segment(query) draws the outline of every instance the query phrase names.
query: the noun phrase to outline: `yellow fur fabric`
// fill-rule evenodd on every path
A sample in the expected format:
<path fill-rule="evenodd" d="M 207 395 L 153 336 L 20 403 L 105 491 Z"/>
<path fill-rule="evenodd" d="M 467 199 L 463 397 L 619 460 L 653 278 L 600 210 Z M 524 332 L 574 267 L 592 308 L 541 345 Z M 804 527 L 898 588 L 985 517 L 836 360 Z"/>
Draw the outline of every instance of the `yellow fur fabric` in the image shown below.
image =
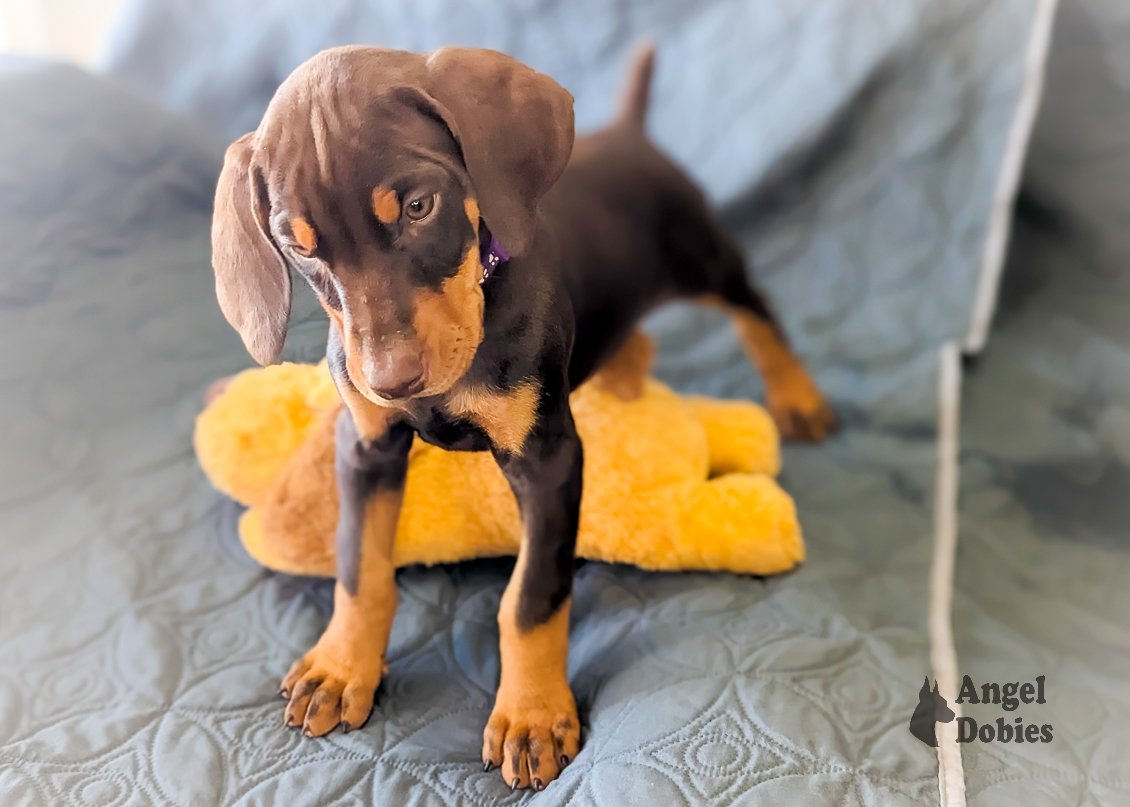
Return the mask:
<path fill-rule="evenodd" d="M 628 403 L 589 384 L 575 391 L 570 402 L 585 449 L 584 486 L 577 554 L 583 558 L 632 564 L 650 570 L 726 570 L 763 575 L 784 572 L 804 560 L 804 546 L 792 499 L 774 481 L 780 466 L 778 434 L 768 414 L 756 404 L 681 397 L 657 381 L 648 378 L 642 398 Z M 218 489 L 250 507 L 240 520 L 240 536 L 249 553 L 268 568 L 296 574 L 333 575 L 337 499 L 333 476 L 333 419 L 341 405 L 324 364 L 315 366 L 287 364 L 242 372 L 198 417 L 194 442 L 201 466 Z M 521 532 L 517 508 L 512 493 L 489 453 L 448 452 L 417 440 L 413 446 L 395 548 L 396 565 L 441 563 L 516 553 Z"/>

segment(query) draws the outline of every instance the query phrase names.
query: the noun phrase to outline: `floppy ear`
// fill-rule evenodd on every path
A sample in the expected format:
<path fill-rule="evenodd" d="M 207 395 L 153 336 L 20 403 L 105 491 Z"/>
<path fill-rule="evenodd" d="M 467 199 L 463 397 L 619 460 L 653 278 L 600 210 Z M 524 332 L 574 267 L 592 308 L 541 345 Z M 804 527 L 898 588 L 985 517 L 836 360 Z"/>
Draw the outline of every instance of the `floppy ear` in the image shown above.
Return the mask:
<path fill-rule="evenodd" d="M 574 136 L 573 97 L 554 80 L 497 51 L 454 47 L 437 50 L 427 58 L 426 91 L 442 106 L 441 113 L 462 147 L 464 162 L 473 183 L 482 216 L 504 247 L 513 254 L 522 254 L 533 240 L 537 203 L 561 176 L 571 153 Z"/>
<path fill-rule="evenodd" d="M 238 139 L 228 148 L 217 188 L 212 229 L 213 265 L 216 277 L 216 289 L 220 307 L 229 323 L 238 331 L 249 353 L 261 365 L 273 364 L 278 358 L 285 339 L 291 303 L 291 282 L 287 265 L 269 233 L 267 222 L 269 204 L 261 175 L 250 167 L 256 133 L 250 133 Z"/>

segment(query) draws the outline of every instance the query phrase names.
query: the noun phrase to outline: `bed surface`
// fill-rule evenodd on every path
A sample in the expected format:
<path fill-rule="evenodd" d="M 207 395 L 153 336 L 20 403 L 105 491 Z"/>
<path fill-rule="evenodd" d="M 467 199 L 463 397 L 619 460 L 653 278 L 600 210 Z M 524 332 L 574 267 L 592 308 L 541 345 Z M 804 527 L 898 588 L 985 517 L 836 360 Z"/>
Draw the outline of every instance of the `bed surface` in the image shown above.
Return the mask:
<path fill-rule="evenodd" d="M 283 728 L 276 686 L 291 661 L 314 641 L 328 614 L 327 586 L 266 573 L 243 555 L 234 537 L 235 509 L 209 488 L 190 453 L 192 420 L 210 380 L 247 364 L 242 348 L 214 305 L 208 239 L 210 196 L 220 154 L 217 141 L 115 88 L 71 69 L 51 67 L 4 79 L 0 96 L 23 131 L 6 133 L 2 164 L 22 169 L 4 178 L 3 216 L 22 237 L 0 290 L 2 342 L 10 348 L 0 364 L 0 404 L 15 429 L 4 431 L 1 527 L 5 550 L 0 579 L 0 787 L 6 805 L 62 804 L 77 794 L 95 804 L 162 804 L 507 803 L 524 798 L 481 769 L 477 751 L 498 673 L 496 611 L 509 561 L 403 571 L 399 576 L 401 598 L 378 707 L 364 731 L 313 742 Z M 933 441 L 849 431 L 827 448 L 792 451 L 786 483 L 799 500 L 813 560 L 795 574 L 771 581 L 725 575 L 657 575 L 590 562 L 577 575 L 570 674 L 584 716 L 585 750 L 538 803 L 619 805 L 645 794 L 663 804 L 737 803 L 765 799 L 798 803 L 920 803 L 935 791 L 933 751 L 913 740 L 904 725 L 927 667 L 920 586 L 929 557 L 929 527 L 922 503 L 931 482 Z M 302 356 L 304 329 L 287 351 Z"/>
<path fill-rule="evenodd" d="M 662 2 L 651 20 L 624 2 L 591 21 L 604 48 L 582 55 L 491 26 L 458 28 L 428 2 L 406 23 L 340 3 L 297 38 L 283 26 L 289 4 L 267 3 L 245 50 L 209 23 L 229 13 L 242 26 L 239 7 L 204 3 L 194 23 L 176 19 L 176 3 L 134 1 L 107 60 L 111 80 L 48 64 L 0 68 L 0 218 L 10 234 L 0 273 L 0 442 L 0 790 L 7 805 L 262 804 L 505 804 L 586 805 L 937 804 L 938 755 L 906 730 L 923 678 L 932 674 L 925 618 L 936 450 L 933 426 L 937 346 L 966 330 L 1009 115 L 1021 80 L 1028 2 L 913 4 L 828 3 L 822 17 L 781 1 L 732 19 L 718 3 L 687 19 Z M 769 579 L 703 574 L 654 574 L 589 562 L 576 575 L 569 672 L 582 717 L 584 750 L 556 783 L 537 796 L 511 793 L 496 774 L 483 774 L 478 752 L 498 673 L 496 609 L 511 563 L 507 559 L 402 571 L 387 674 L 365 730 L 311 741 L 283 728 L 277 681 L 324 627 L 331 599 L 328 584 L 267 573 L 247 558 L 235 537 L 236 508 L 209 488 L 191 453 L 192 423 L 207 384 L 250 363 L 215 303 L 208 242 L 212 193 L 226 139 L 253 126 L 275 83 L 307 52 L 346 36 L 426 49 L 424 22 L 439 40 L 472 37 L 505 47 L 565 80 L 578 99 L 578 124 L 591 127 L 606 116 L 625 46 L 639 30 L 657 29 L 677 56 L 724 32 L 795 37 L 789 54 L 767 50 L 740 82 L 706 58 L 697 82 L 714 75 L 723 101 L 707 110 L 671 68 L 660 68 L 654 131 L 701 178 L 746 248 L 800 347 L 845 412 L 846 429 L 825 446 L 787 449 L 782 483 L 796 499 L 810 558 L 796 573 Z M 650 323 L 664 350 L 658 373 L 685 390 L 754 397 L 760 388 L 727 330 L 708 316 L 676 308 Z M 1062 743 L 1003 778 L 991 749 L 968 762 L 971 799 L 1032 801 L 1027 790 L 999 790 L 1051 765 L 1082 782 L 1074 743 Z M 959 652 L 979 671 L 998 657 L 979 653 L 988 610 L 979 564 L 962 555 L 958 578 Z M 308 294 L 298 300 L 284 357 L 315 361 L 324 345 L 325 325 Z M 965 471 L 974 518 L 1005 518 L 1011 530 L 1031 523 L 979 503 L 993 489 L 1022 490 L 989 478 L 988 461 L 971 457 Z M 1087 568 L 1113 574 L 1114 539 L 1088 545 Z M 816 74 L 783 68 L 805 48 L 831 54 Z M 831 75 L 840 78 L 793 115 L 785 101 Z M 1094 675 L 1110 683 L 1127 671 L 1104 660 Z M 751 140 L 710 140 L 710 131 L 760 132 Z M 1092 605 L 1064 635 L 1094 624 Z M 1117 704 L 1103 730 L 1117 744 Z M 1110 794 L 1127 780 L 1102 768 Z M 179 33 L 160 40 L 146 34 L 176 23 Z M 1109 289 L 1095 287 L 1096 304 L 1114 305 Z"/>
<path fill-rule="evenodd" d="M 1034 135 L 995 332 L 984 355 L 967 374 L 962 437 L 964 453 L 954 624 L 961 667 L 975 682 L 1048 680 L 1047 705 L 1020 708 L 1013 714 L 1055 727 L 1053 743 L 969 745 L 963 750 L 970 805 L 981 807 L 1057 804 L 1116 805 L 1130 803 L 1130 508 L 1130 231 L 1125 227 L 1130 207 L 1130 9 L 1116 0 L 1068 0 L 1059 7 L 1043 105 Z M 981 722 L 1002 716 L 1001 708 L 978 705 L 966 711 Z"/>

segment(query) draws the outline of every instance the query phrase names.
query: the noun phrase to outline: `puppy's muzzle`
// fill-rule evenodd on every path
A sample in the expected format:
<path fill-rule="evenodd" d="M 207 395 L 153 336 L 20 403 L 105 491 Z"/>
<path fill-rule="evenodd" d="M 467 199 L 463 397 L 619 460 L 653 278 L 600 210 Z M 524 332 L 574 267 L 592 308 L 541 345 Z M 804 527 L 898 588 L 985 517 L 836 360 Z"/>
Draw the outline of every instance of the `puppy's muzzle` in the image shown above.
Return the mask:
<path fill-rule="evenodd" d="M 363 370 L 365 381 L 375 394 L 386 400 L 399 400 L 408 398 L 422 391 L 426 385 L 426 363 L 422 352 L 416 345 L 406 344 L 400 344 L 368 354 L 363 361 Z"/>

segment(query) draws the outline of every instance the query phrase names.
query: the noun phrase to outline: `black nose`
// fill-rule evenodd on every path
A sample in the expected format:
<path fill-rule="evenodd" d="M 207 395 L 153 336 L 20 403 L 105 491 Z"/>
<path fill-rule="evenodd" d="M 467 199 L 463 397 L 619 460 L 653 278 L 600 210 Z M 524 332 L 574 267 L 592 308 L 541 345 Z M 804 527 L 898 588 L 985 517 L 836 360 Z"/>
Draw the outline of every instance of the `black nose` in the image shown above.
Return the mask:
<path fill-rule="evenodd" d="M 418 348 L 411 346 L 396 346 L 366 358 L 364 362 L 364 372 L 366 381 L 374 393 L 387 400 L 405 399 L 422 391 L 425 386 L 425 370 L 423 356 Z"/>

